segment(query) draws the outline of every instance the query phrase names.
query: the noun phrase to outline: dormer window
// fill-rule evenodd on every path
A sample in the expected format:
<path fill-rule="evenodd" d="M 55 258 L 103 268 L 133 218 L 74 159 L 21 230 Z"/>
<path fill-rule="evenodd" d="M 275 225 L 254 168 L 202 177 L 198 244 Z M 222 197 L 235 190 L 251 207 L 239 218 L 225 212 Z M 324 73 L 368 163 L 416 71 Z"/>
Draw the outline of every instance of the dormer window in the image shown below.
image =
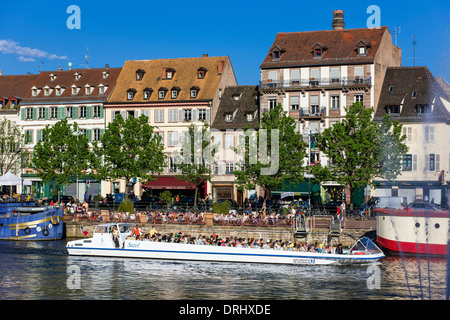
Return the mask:
<path fill-rule="evenodd" d="M 362 40 L 356 44 L 356 49 L 358 57 L 359 56 L 366 56 L 369 48 L 372 46 L 366 42 Z"/>
<path fill-rule="evenodd" d="M 104 79 L 108 78 L 109 74 L 110 73 L 105 71 L 101 74 L 103 75 L 103 79 Z"/>
<path fill-rule="evenodd" d="M 173 87 L 171 90 L 171 97 L 172 99 L 176 99 L 178 96 L 179 91 L 180 91 L 182 90 L 178 87 Z"/>
<path fill-rule="evenodd" d="M 233 100 L 235 101 L 239 101 L 240 99 L 240 95 L 238 94 L 234 94 L 232 97 Z"/>
<path fill-rule="evenodd" d="M 175 69 L 171 68 L 167 68 L 166 71 L 166 79 L 173 79 L 175 71 Z"/>
<path fill-rule="evenodd" d="M 50 81 L 54 81 L 55 80 L 57 76 L 53 74 L 50 74 Z"/>
<path fill-rule="evenodd" d="M 313 52 L 313 58 L 322 58 L 323 54 L 324 56 L 324 51 L 328 48 L 321 44 L 322 43 L 317 42 L 312 48 Z"/>
<path fill-rule="evenodd" d="M 33 87 L 32 90 L 32 95 L 33 97 L 38 95 L 38 89 L 35 87 Z"/>
<path fill-rule="evenodd" d="M 198 69 L 197 72 L 197 78 L 200 79 L 204 79 L 205 75 L 206 75 L 207 69 L 202 67 Z"/>
<path fill-rule="evenodd" d="M 85 93 L 88 95 L 92 93 L 93 89 L 91 86 L 87 85 L 85 87 Z"/>
<path fill-rule="evenodd" d="M 99 87 L 99 94 L 104 94 L 106 90 L 105 91 L 105 86 L 101 84 L 97 87 Z"/>
<path fill-rule="evenodd" d="M 247 113 L 246 118 L 247 118 L 247 122 L 252 122 L 253 120 L 253 113 Z"/>
<path fill-rule="evenodd" d="M 145 73 L 145 70 L 141 69 L 138 69 L 136 72 L 136 80 L 138 81 L 142 80 Z"/>
<path fill-rule="evenodd" d="M 59 96 L 62 94 L 62 91 L 60 87 L 56 87 L 55 90 L 56 95 Z"/>
<path fill-rule="evenodd" d="M 135 96 L 136 90 L 134 89 L 129 89 L 127 92 L 127 100 L 133 100 L 134 98 L 134 94 Z"/>
<path fill-rule="evenodd" d="M 387 114 L 395 115 L 399 115 L 400 113 L 400 105 L 389 105 L 385 106 L 385 108 Z"/>
<path fill-rule="evenodd" d="M 393 84 L 392 86 L 391 84 L 388 89 L 389 92 L 393 92 L 394 88 Z"/>
<path fill-rule="evenodd" d="M 200 90 L 200 88 L 196 86 L 194 86 L 190 88 L 190 97 L 193 98 L 197 98 L 199 90 Z"/>
<path fill-rule="evenodd" d="M 228 113 L 226 114 L 225 115 L 225 122 L 232 122 L 233 120 L 233 115 L 232 113 Z"/>
<path fill-rule="evenodd" d="M 417 92 L 416 91 L 412 91 L 411 98 L 414 99 L 417 97 Z"/>
<path fill-rule="evenodd" d="M 76 95 L 78 92 L 79 88 L 76 86 L 74 84 L 71 88 L 71 91 L 72 95 Z"/>
<path fill-rule="evenodd" d="M 81 77 L 81 74 L 77 73 L 76 74 L 75 72 L 74 77 L 77 82 Z"/>
<path fill-rule="evenodd" d="M 143 99 L 145 100 L 149 100 L 152 92 L 153 92 L 153 89 L 149 88 L 145 88 L 143 91 Z"/>
<path fill-rule="evenodd" d="M 282 55 L 285 51 L 284 49 L 277 45 L 275 45 L 269 50 L 272 61 L 276 61 L 280 60 Z"/>
<path fill-rule="evenodd" d="M 44 86 L 44 94 L 45 96 L 49 96 L 51 92 L 50 88 L 46 86 L 45 88 Z"/>
<path fill-rule="evenodd" d="M 163 87 L 161 87 L 158 91 L 158 99 L 164 99 L 165 97 L 165 95 L 168 90 L 167 88 Z"/>
<path fill-rule="evenodd" d="M 415 105 L 416 109 L 416 111 L 418 115 L 422 115 L 424 114 L 431 113 L 432 110 L 431 109 L 430 105 L 426 104 Z"/>

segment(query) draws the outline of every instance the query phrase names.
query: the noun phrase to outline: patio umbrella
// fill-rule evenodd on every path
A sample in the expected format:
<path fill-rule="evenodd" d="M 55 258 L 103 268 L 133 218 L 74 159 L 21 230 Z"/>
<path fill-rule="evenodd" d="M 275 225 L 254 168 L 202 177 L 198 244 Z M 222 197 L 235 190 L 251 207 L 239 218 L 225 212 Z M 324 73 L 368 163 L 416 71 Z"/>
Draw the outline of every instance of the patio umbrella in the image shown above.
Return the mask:
<path fill-rule="evenodd" d="M 12 187 L 14 184 L 15 186 L 22 185 L 22 178 L 19 177 L 9 172 L 4 175 L 0 177 L 0 186 L 8 186 Z M 32 184 L 33 183 L 29 180 L 24 179 L 23 181 L 23 185 L 26 185 L 31 186 Z M 12 193 L 12 188 L 10 189 L 10 193 Z"/>

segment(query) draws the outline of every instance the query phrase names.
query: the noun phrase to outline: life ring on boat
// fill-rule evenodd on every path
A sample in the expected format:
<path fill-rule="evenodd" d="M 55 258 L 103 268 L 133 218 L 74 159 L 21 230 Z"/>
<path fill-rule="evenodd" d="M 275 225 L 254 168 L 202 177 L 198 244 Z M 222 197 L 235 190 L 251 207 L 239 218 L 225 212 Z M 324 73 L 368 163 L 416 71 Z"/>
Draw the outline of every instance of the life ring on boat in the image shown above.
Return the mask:
<path fill-rule="evenodd" d="M 31 233 L 31 229 L 28 227 L 27 226 L 24 230 L 24 232 L 27 236 L 28 235 Z"/>
<path fill-rule="evenodd" d="M 53 216 L 52 215 L 50 219 L 52 224 L 54 225 L 58 225 L 60 221 L 60 217 L 57 215 Z"/>
<path fill-rule="evenodd" d="M 42 230 L 42 234 L 45 236 L 48 236 L 49 234 L 49 230 L 47 228 L 43 228 Z"/>

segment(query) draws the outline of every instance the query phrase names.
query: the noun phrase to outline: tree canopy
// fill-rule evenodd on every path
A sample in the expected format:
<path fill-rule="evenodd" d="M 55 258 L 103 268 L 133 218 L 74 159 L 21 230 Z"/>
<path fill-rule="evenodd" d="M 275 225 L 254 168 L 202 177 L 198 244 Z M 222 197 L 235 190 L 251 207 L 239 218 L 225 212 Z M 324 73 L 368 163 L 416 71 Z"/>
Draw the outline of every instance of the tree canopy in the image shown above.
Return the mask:
<path fill-rule="evenodd" d="M 401 124 L 397 121 L 393 121 L 386 115 L 381 123 L 374 121 L 372 117 L 374 108 L 364 108 L 361 103 L 356 103 L 346 109 L 346 114 L 345 118 L 326 129 L 319 135 L 317 141 L 319 149 L 329 158 L 329 166 L 315 165 L 312 170 L 313 174 L 322 181 L 336 181 L 350 190 L 350 204 L 352 204 L 353 191 L 360 187 L 373 184 L 373 178 L 395 179 L 400 172 L 402 159 L 408 148 L 404 143 L 405 137 L 401 133 Z"/>
<path fill-rule="evenodd" d="M 284 181 L 288 180 L 294 183 L 302 181 L 304 176 L 304 159 L 307 155 L 306 150 L 306 144 L 302 139 L 301 135 L 296 128 L 296 121 L 284 111 L 280 103 L 273 109 L 263 115 L 260 128 L 257 132 L 253 132 L 247 128 L 245 134 L 241 134 L 241 141 L 239 146 L 235 150 L 241 157 L 238 167 L 234 172 L 239 187 L 247 189 L 253 189 L 258 185 L 264 189 L 264 201 L 270 198 L 272 191 L 282 186 Z"/>
<path fill-rule="evenodd" d="M 138 118 L 130 116 L 125 120 L 119 113 L 115 118 L 108 126 L 100 140 L 101 144 L 94 143 L 94 153 L 96 156 L 96 160 L 94 164 L 94 176 L 103 180 L 108 180 L 123 179 L 129 182 L 133 178 L 143 182 L 155 179 L 154 174 L 161 172 L 166 160 L 166 157 L 163 151 L 164 147 L 161 136 L 154 133 L 154 128 L 148 124 L 148 116 L 142 115 Z"/>

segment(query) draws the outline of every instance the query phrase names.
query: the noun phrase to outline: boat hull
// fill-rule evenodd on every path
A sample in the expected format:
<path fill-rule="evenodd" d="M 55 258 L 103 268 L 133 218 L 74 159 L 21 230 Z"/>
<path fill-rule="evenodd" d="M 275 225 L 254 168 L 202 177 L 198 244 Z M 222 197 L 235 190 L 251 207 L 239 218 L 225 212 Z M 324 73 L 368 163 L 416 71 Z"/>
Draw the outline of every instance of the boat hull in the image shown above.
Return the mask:
<path fill-rule="evenodd" d="M 91 246 L 92 240 L 80 240 L 68 244 L 67 248 L 69 255 L 139 258 L 173 260 L 196 261 L 225 262 L 257 263 L 270 264 L 318 265 L 360 263 L 370 263 L 384 257 L 384 254 L 370 255 L 362 255 L 332 254 L 274 250 L 246 248 L 242 248 L 170 243 L 146 241 L 125 240 L 122 248 L 104 248 Z"/>
<path fill-rule="evenodd" d="M 377 209 L 377 234 L 376 241 L 379 246 L 386 252 L 393 255 L 414 255 L 443 256 L 447 255 L 447 248 L 449 225 L 449 219 L 448 212 L 445 211 L 432 213 L 421 210 L 410 211 L 398 209 Z"/>
<path fill-rule="evenodd" d="M 35 210 L 31 207 L 27 207 L 20 213 L 21 208 L 20 207 L 0 216 L 0 240 L 34 241 L 47 240 L 55 240 L 62 239 L 64 228 L 62 219 L 63 213 L 60 208 L 44 207 L 40 207 Z"/>

